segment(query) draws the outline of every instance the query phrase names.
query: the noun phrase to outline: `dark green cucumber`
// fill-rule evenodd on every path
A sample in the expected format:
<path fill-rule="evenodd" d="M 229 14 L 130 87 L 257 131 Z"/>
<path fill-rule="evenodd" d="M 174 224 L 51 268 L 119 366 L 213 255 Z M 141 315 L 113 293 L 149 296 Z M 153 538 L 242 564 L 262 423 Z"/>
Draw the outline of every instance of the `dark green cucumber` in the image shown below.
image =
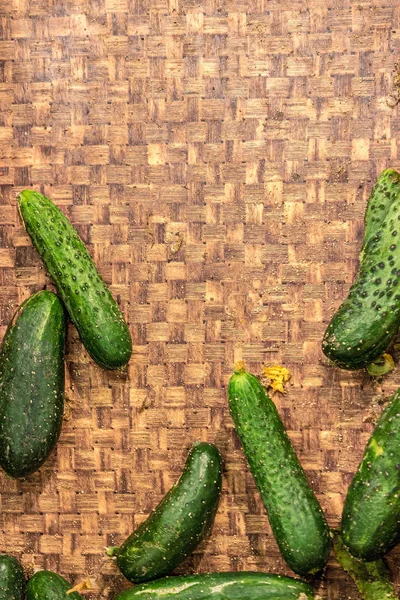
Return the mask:
<path fill-rule="evenodd" d="M 109 548 L 107 552 L 109 556 L 116 556 L 118 566 L 126 578 L 132 582 L 137 583 L 161 577 L 169 573 L 183 561 L 196 547 L 212 526 L 217 508 L 221 489 L 221 460 L 218 450 L 214 445 L 206 443 L 195 443 L 189 453 L 184 470 L 180 478 L 150 515 L 127 539 L 120 548 Z"/>
<path fill-rule="evenodd" d="M 310 600 L 314 598 L 313 590 L 308 584 L 302 581 L 278 575 L 252 572 L 226 572 L 172 577 L 168 577 L 134 587 L 118 595 L 114 600 L 263 600 Z"/>
<path fill-rule="evenodd" d="M 342 532 L 344 542 L 352 554 L 357 557 L 369 561 L 379 559 L 400 541 L 400 389 L 391 398 L 389 403 L 378 420 L 373 433 L 367 445 L 364 456 L 349 488 L 345 502 L 342 520 Z"/>
<path fill-rule="evenodd" d="M 28 581 L 26 597 L 26 600 L 84 600 L 78 592 L 66 593 L 74 587 L 66 580 L 58 574 L 48 571 L 39 571 Z"/>
<path fill-rule="evenodd" d="M 64 399 L 64 354 L 66 321 L 63 307 L 57 296 L 49 291 L 42 291 L 27 299 L 18 309 L 6 332 L 0 353 L 0 465 L 11 477 L 25 477 L 36 471 L 42 465 L 57 442 L 60 433 L 63 415 Z"/>
<path fill-rule="evenodd" d="M 372 191 L 366 211 L 364 243 L 361 253 L 359 271 L 346 299 L 335 314 L 327 327 L 322 344 L 323 351 L 328 358 L 342 368 L 351 370 L 365 367 L 376 360 L 386 350 L 400 327 L 400 174 L 391 168 L 381 174 Z"/>
<path fill-rule="evenodd" d="M 321 570 L 327 562 L 330 548 L 329 530 L 323 512 L 302 468 L 274 404 L 268 396 L 259 380 L 245 370 L 243 363 L 238 363 L 230 380 L 228 388 L 229 408 L 246 457 L 260 493 L 267 512 L 271 527 L 283 557 L 292 570 L 300 575 L 312 574 Z"/>
<path fill-rule="evenodd" d="M 23 600 L 25 589 L 25 579 L 23 570 L 17 559 L 5 554 L 0 554 L 0 600 Z"/>
<path fill-rule="evenodd" d="M 26 190 L 19 195 L 19 206 L 27 231 L 56 285 L 72 320 L 77 328 L 82 341 L 93 360 L 103 367 L 109 369 L 121 368 L 128 363 L 132 352 L 132 342 L 128 327 L 110 291 L 99 274 L 92 258 L 75 229 L 64 215 L 51 200 L 41 194 Z"/>

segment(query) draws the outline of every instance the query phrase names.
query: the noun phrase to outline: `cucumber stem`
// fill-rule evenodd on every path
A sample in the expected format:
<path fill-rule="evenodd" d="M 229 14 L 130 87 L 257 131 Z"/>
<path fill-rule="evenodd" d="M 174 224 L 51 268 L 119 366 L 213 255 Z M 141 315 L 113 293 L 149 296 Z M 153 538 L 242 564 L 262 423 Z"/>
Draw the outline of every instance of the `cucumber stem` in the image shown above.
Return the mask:
<path fill-rule="evenodd" d="M 106 555 L 110 557 L 115 557 L 118 555 L 120 548 L 121 547 L 115 546 L 109 546 L 111 547 L 107 547 L 105 550 Z"/>
<path fill-rule="evenodd" d="M 380 560 L 369 562 L 364 562 L 352 556 L 345 547 L 341 536 L 338 531 L 331 531 L 331 535 L 333 539 L 333 545 L 337 561 L 347 573 L 351 576 L 357 587 L 363 600 L 398 600 L 393 585 L 390 580 L 390 572 L 384 560 Z"/>
<path fill-rule="evenodd" d="M 366 366 L 366 369 L 370 376 L 375 377 L 380 377 L 390 372 L 394 369 L 394 361 L 391 355 L 387 353 L 384 353 L 374 361 Z"/>
<path fill-rule="evenodd" d="M 246 366 L 244 361 L 242 360 L 238 361 L 234 364 L 234 373 L 238 374 L 241 373 L 245 373 L 246 371 Z"/>

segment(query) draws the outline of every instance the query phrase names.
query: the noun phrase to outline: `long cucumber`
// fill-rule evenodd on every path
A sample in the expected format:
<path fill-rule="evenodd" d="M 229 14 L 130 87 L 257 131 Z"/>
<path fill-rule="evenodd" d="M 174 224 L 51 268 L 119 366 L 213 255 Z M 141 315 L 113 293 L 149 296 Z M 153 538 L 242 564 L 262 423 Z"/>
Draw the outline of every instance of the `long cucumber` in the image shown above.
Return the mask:
<path fill-rule="evenodd" d="M 118 595 L 114 600 L 311 600 L 315 597 L 312 588 L 305 582 L 280 575 L 250 572 L 227 572 L 225 573 L 214 573 L 174 577 L 169 577 L 134 587 Z"/>
<path fill-rule="evenodd" d="M 11 477 L 25 477 L 36 471 L 44 462 L 56 443 L 60 434 L 63 415 L 65 378 L 64 371 L 64 355 L 66 320 L 63 307 L 58 297 L 50 291 L 41 291 L 28 298 L 19 308 L 13 318 L 6 332 L 0 352 L 0 465 Z"/>
<path fill-rule="evenodd" d="M 400 542 L 400 389 L 392 397 L 377 422 L 372 435 L 368 443 L 362 460 L 349 488 L 344 507 L 342 519 L 343 541 L 353 555 L 359 558 L 370 561 L 380 558 Z"/>
<path fill-rule="evenodd" d="M 183 473 L 180 478 L 150 515 L 127 539 L 120 547 L 109 548 L 107 552 L 109 556 L 116 556 L 118 566 L 126 578 L 132 582 L 137 583 L 157 578 L 169 573 L 183 561 L 196 547 L 212 526 L 217 508 L 221 489 L 221 460 L 217 448 L 212 444 L 202 442 L 194 444 L 188 456 Z"/>
<path fill-rule="evenodd" d="M 292 570 L 299 575 L 313 574 L 321 570 L 327 562 L 330 549 L 329 529 L 320 505 L 301 466 L 274 404 L 257 378 L 246 371 L 243 363 L 238 363 L 230 380 L 228 388 L 229 408 L 246 457 L 265 506 L 271 527 L 283 557 Z"/>
<path fill-rule="evenodd" d="M 92 358 L 101 366 L 108 369 L 122 368 L 129 361 L 132 351 L 132 343 L 129 330 L 120 310 L 98 271 L 92 258 L 76 230 L 57 206 L 47 197 L 34 191 L 24 190 L 19 197 L 19 208 L 28 233 L 54 281 L 72 320 L 76 326 L 82 341 Z"/>

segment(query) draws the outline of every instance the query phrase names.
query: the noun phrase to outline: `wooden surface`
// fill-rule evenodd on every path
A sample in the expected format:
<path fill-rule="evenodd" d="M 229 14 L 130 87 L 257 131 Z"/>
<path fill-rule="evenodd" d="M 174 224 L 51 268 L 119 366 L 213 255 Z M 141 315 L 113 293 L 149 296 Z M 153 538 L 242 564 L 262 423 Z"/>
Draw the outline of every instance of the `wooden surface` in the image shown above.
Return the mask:
<path fill-rule="evenodd" d="M 228 416 L 225 388 L 235 360 L 243 358 L 255 374 L 266 364 L 284 364 L 294 375 L 287 395 L 274 397 L 331 525 L 338 525 L 345 492 L 360 459 L 379 407 L 375 400 L 400 386 L 399 369 L 380 387 L 362 373 L 349 373 L 327 366 L 319 343 L 328 320 L 346 293 L 356 269 L 367 196 L 378 173 L 387 166 L 400 167 L 397 144 L 400 121 L 398 109 L 387 106 L 400 44 L 400 2 L 376 3 L 340 0 L 50 0 L 0 0 L 0 265 L 1 338 L 17 304 L 49 282 L 16 213 L 16 193 L 28 186 L 48 194 L 75 223 L 128 319 L 134 343 L 133 356 L 126 376 L 99 370 L 88 357 L 71 325 L 67 353 L 68 384 L 66 418 L 57 451 L 38 474 L 18 483 L 0 475 L 0 550 L 18 554 L 26 567 L 54 569 L 75 582 L 89 574 L 95 587 L 88 598 L 110 600 L 124 585 L 112 562 L 104 559 L 103 547 L 120 542 L 146 516 L 179 475 L 192 440 L 216 441 L 225 459 L 223 495 L 213 534 L 178 571 L 256 569 L 287 573 Z M 332 561 L 318 589 L 324 599 L 357 599 L 354 586 Z"/>

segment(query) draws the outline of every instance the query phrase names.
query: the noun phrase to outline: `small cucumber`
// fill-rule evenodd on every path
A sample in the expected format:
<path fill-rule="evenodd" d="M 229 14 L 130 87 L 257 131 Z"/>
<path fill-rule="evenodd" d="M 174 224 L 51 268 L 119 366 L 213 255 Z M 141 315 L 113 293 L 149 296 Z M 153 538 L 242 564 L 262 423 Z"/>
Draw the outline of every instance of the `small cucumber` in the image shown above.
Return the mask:
<path fill-rule="evenodd" d="M 302 581 L 278 575 L 252 572 L 225 572 L 183 576 L 168 577 L 134 587 L 118 595 L 114 600 L 309 600 L 314 599 L 314 592 L 308 584 Z"/>
<path fill-rule="evenodd" d="M 364 243 L 361 253 L 359 271 L 346 299 L 332 318 L 325 332 L 322 344 L 323 351 L 327 357 L 340 367 L 351 370 L 366 367 L 377 359 L 388 347 L 400 327 L 400 174 L 391 168 L 381 174 L 372 191 L 366 211 Z"/>
<path fill-rule="evenodd" d="M 171 489 L 150 515 L 127 539 L 120 548 L 109 548 L 107 552 L 109 556 L 116 556 L 118 566 L 126 578 L 132 582 L 137 583 L 161 577 L 169 573 L 183 561 L 196 547 L 212 526 L 217 508 L 221 489 L 221 460 L 217 447 L 208 443 L 195 443 L 189 453 L 184 470 L 179 480 Z"/>
<path fill-rule="evenodd" d="M 103 367 L 109 369 L 121 368 L 128 363 L 132 352 L 132 342 L 128 327 L 110 291 L 102 279 L 90 255 L 75 229 L 64 215 L 52 201 L 43 195 L 26 189 L 19 195 L 19 208 L 28 233 L 54 281 L 72 320 L 77 328 L 82 341 L 93 360 Z"/>
<path fill-rule="evenodd" d="M 5 554 L 0 554 L 0 600 L 23 600 L 25 589 L 25 579 L 23 570 L 17 559 Z"/>
<path fill-rule="evenodd" d="M 353 556 L 369 561 L 379 559 L 400 542 L 400 389 L 392 397 L 378 420 L 373 433 L 367 445 L 364 456 L 352 481 L 346 497 L 342 519 L 342 527 L 343 541 Z"/>
<path fill-rule="evenodd" d="M 28 581 L 26 597 L 26 600 L 83 600 L 82 596 L 77 592 L 67 593 L 72 589 L 72 585 L 69 582 L 59 575 L 50 571 L 39 571 Z"/>
<path fill-rule="evenodd" d="M 301 466 L 274 404 L 268 396 L 259 380 L 245 370 L 243 363 L 238 363 L 228 385 L 229 408 L 246 457 L 260 493 L 267 512 L 271 527 L 283 557 L 292 570 L 299 575 L 315 574 L 324 567 L 328 559 L 330 548 L 329 530 L 322 510 Z"/>
<path fill-rule="evenodd" d="M 40 468 L 57 442 L 60 433 L 63 415 L 64 399 L 64 355 L 66 320 L 63 307 L 57 296 L 49 291 L 41 291 L 25 300 L 15 314 L 6 332 L 0 352 L 0 466 L 12 477 L 26 477 Z"/>

